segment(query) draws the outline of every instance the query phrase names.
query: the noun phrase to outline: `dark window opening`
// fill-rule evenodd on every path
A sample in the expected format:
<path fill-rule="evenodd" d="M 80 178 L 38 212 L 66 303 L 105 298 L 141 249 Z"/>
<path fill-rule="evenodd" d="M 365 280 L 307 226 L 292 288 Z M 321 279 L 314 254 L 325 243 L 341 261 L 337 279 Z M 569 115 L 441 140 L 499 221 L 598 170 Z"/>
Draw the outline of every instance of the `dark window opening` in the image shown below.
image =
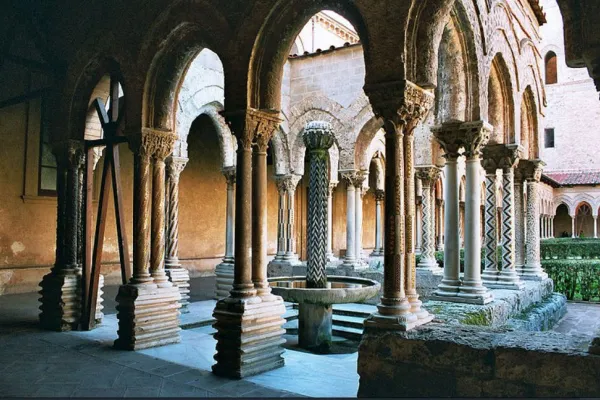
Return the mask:
<path fill-rule="evenodd" d="M 545 58 L 545 80 L 547 85 L 554 84 L 558 83 L 557 74 L 557 55 L 553 52 L 549 52 Z"/>
<path fill-rule="evenodd" d="M 554 128 L 546 128 L 545 130 L 544 145 L 545 148 L 554 148 L 555 146 L 555 141 Z"/>
<path fill-rule="evenodd" d="M 57 196 L 57 164 L 56 159 L 52 151 L 49 130 L 45 128 L 43 116 L 44 114 L 44 101 L 42 98 L 41 111 L 42 118 L 40 125 L 40 140 L 39 165 L 38 188 L 38 196 Z"/>

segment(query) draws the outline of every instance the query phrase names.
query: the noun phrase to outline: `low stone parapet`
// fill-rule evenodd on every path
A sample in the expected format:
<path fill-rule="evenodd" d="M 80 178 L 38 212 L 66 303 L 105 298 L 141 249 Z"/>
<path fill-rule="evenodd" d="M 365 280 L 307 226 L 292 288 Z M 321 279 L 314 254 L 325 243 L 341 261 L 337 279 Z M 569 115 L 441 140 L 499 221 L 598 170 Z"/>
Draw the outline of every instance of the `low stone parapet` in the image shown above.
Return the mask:
<path fill-rule="evenodd" d="M 444 324 L 432 323 L 407 332 L 386 331 L 367 328 L 360 343 L 358 362 L 358 372 L 360 376 L 358 397 L 600 397 L 600 356 L 588 353 L 591 337 L 584 335 L 567 335 L 554 332 L 529 332 L 504 330 L 481 327 L 451 326 Z"/>

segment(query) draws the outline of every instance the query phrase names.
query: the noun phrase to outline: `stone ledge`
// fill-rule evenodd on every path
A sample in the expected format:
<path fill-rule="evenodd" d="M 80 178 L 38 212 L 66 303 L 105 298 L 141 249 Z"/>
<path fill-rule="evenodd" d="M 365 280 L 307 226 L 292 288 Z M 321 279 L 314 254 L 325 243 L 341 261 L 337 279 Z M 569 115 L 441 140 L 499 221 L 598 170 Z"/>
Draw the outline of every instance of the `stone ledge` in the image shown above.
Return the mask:
<path fill-rule="evenodd" d="M 566 335 L 554 332 L 526 332 L 480 327 L 452 326 L 433 323 L 407 332 L 393 332 L 366 328 L 359 348 L 358 371 L 360 376 L 359 397 L 419 397 L 423 396 L 440 397 L 504 397 L 542 396 L 565 397 L 600 397 L 600 356 L 591 355 L 587 351 L 591 338 L 584 335 Z"/>

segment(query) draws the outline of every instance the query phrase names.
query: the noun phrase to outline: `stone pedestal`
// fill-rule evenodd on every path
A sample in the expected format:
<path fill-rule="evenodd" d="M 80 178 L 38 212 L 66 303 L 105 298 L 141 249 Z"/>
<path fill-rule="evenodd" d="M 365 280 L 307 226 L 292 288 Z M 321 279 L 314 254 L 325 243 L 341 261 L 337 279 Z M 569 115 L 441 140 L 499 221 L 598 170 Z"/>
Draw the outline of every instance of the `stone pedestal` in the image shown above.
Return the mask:
<path fill-rule="evenodd" d="M 81 275 L 73 270 L 58 270 L 60 271 L 50 273 L 44 276 L 40 284 L 41 288 L 39 292 L 41 296 L 39 301 L 42 303 L 40 307 L 41 313 L 39 316 L 41 326 L 45 329 L 59 331 L 65 331 L 77 329 L 79 322 L 81 301 L 80 294 L 80 289 Z"/>
<path fill-rule="evenodd" d="M 330 347 L 332 338 L 332 305 L 327 305 L 299 303 L 299 346 L 309 350 L 326 350 Z"/>
<path fill-rule="evenodd" d="M 223 298 L 228 297 L 230 292 L 232 288 L 234 277 L 234 264 L 226 263 L 224 262 L 217 265 L 215 269 L 216 281 L 216 287 L 215 296 L 217 300 Z"/>
<path fill-rule="evenodd" d="M 284 350 L 282 344 L 286 342 L 281 336 L 286 332 L 282 327 L 285 322 L 283 315 L 285 311 L 285 306 L 281 297 L 272 295 L 273 301 L 263 301 L 260 297 L 240 298 L 226 298 L 218 301 L 213 314 L 216 321 L 213 326 L 217 331 L 214 336 L 217 341 L 217 353 L 213 358 L 218 362 L 212 366 L 213 372 L 218 375 L 239 379 L 269 371 L 284 366 L 284 360 L 282 356 Z"/>
<path fill-rule="evenodd" d="M 189 311 L 187 307 L 189 304 L 190 294 L 190 284 L 189 282 L 190 278 L 188 270 L 182 267 L 177 268 L 170 268 L 164 269 L 170 282 L 172 282 L 179 290 L 181 298 L 180 302 L 181 306 L 180 313 L 188 313 Z"/>
<path fill-rule="evenodd" d="M 181 295 L 177 286 L 159 287 L 153 284 L 129 284 L 121 286 L 116 299 L 118 303 L 117 308 L 118 312 L 117 317 L 119 321 L 119 337 L 114 344 L 116 348 L 127 350 L 137 350 L 174 343 L 180 342 L 179 313 Z"/>

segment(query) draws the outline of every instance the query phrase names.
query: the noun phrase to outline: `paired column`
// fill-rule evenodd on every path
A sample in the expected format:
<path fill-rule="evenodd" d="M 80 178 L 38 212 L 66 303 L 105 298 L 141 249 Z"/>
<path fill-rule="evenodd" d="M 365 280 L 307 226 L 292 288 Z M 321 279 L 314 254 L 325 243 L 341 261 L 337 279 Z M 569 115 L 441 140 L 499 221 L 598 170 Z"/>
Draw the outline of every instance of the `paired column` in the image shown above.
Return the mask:
<path fill-rule="evenodd" d="M 356 187 L 355 183 L 357 174 L 356 171 L 345 171 L 341 173 L 341 177 L 346 184 L 347 192 L 347 207 L 346 214 L 347 212 L 346 231 L 346 253 L 343 262 L 343 266 L 349 268 L 355 268 L 358 263 L 356 251 L 356 203 L 357 205 L 356 196 Z"/>
<path fill-rule="evenodd" d="M 439 251 L 443 251 L 444 245 L 444 233 L 443 224 L 444 216 L 443 218 L 444 208 L 444 201 L 441 199 L 436 199 L 437 209 L 437 217 L 438 221 L 437 230 L 437 240 L 436 249 Z"/>
<path fill-rule="evenodd" d="M 355 178 L 355 195 L 356 205 L 355 210 L 356 214 L 355 219 L 355 230 L 356 228 L 355 236 L 356 242 L 355 247 L 357 264 L 366 268 L 365 255 L 363 249 L 363 244 L 362 240 L 363 234 L 363 197 L 366 192 L 366 188 L 364 187 L 364 183 L 367 178 L 368 174 L 366 171 L 357 171 Z"/>
<path fill-rule="evenodd" d="M 334 190 L 337 185 L 337 182 L 330 182 L 328 187 L 327 210 L 327 216 L 328 220 L 327 229 L 327 259 L 329 263 L 335 263 L 339 260 L 334 256 L 332 244 L 333 238 L 333 222 L 332 213 L 333 206 L 332 199 Z"/>
<path fill-rule="evenodd" d="M 188 161 L 186 158 L 174 157 L 168 157 L 166 164 L 166 212 L 167 216 L 166 223 L 166 245 L 165 270 L 169 280 L 178 287 L 181 297 L 180 303 L 181 305 L 180 312 L 184 313 L 189 312 L 187 308 L 190 296 L 189 272 L 181 264 L 178 257 L 178 230 L 179 208 L 179 188 L 180 176 Z"/>
<path fill-rule="evenodd" d="M 216 289 L 215 296 L 217 300 L 228 296 L 233 284 L 235 256 L 234 255 L 234 247 L 235 201 L 236 166 L 224 168 L 222 172 L 226 180 L 227 184 L 226 223 L 225 254 L 221 263 L 217 265 L 215 270 L 216 278 Z"/>
<path fill-rule="evenodd" d="M 247 109 L 237 112 L 225 113 L 224 115 L 238 140 L 238 150 L 236 168 L 235 262 L 233 287 L 228 298 L 221 299 L 217 303 L 213 315 L 216 320 L 213 326 L 217 331 L 217 352 L 214 357 L 217 362 L 212 368 L 215 374 L 238 378 L 242 378 L 283 366 L 282 349 L 281 345 L 285 341 L 280 337 L 285 331 L 282 327 L 285 321 L 282 317 L 286 310 L 281 297 L 272 295 L 267 279 L 266 251 L 267 247 L 266 237 L 267 231 L 266 208 L 267 172 L 266 157 L 268 144 L 280 123 L 279 112 L 268 110 Z"/>
<path fill-rule="evenodd" d="M 459 297 L 470 303 L 485 304 L 493 300 L 493 296 L 483 284 L 481 277 L 481 250 L 480 217 L 481 188 L 479 174 L 481 149 L 488 141 L 493 128 L 484 121 L 464 123 L 462 127 L 463 132 L 466 163 L 466 188 L 465 211 L 465 251 L 464 274 L 459 293 Z"/>
<path fill-rule="evenodd" d="M 278 205 L 278 226 L 277 230 L 278 236 L 276 256 L 268 265 L 269 276 L 293 275 L 292 266 L 299 264 L 299 260 L 295 250 L 295 234 L 294 207 L 295 191 L 300 178 L 298 175 L 278 175 L 275 178 L 279 196 Z"/>
<path fill-rule="evenodd" d="M 57 162 L 57 222 L 56 245 L 56 261 L 50 273 L 44 276 L 40 284 L 41 288 L 40 324 L 42 328 L 57 331 L 66 331 L 78 328 L 81 309 L 81 301 L 79 289 L 81 282 L 81 266 L 79 257 L 80 244 L 82 240 L 81 232 L 82 194 L 83 187 L 82 172 L 84 165 L 84 147 L 82 141 L 68 140 L 55 144 L 53 149 Z"/>
<path fill-rule="evenodd" d="M 375 192 L 376 217 L 375 236 L 375 247 L 371 255 L 375 257 L 383 256 L 383 252 L 382 229 L 382 204 L 384 200 L 385 194 L 384 190 L 376 189 Z"/>
<path fill-rule="evenodd" d="M 417 267 L 431 269 L 438 267 L 435 257 L 434 212 L 435 208 L 433 204 L 432 186 L 440 176 L 440 169 L 434 166 L 417 167 L 416 174 L 417 178 L 421 181 L 422 189 L 422 210 L 421 219 L 422 234 L 421 259 Z"/>
<path fill-rule="evenodd" d="M 540 255 L 540 241 L 539 214 L 539 200 L 538 187 L 544 164 L 541 160 L 522 160 L 519 164 L 520 172 L 527 181 L 526 227 L 526 255 L 525 264 L 521 272 L 521 279 L 528 280 L 543 280 L 547 278 L 547 274 L 543 270 L 541 266 Z"/>
<path fill-rule="evenodd" d="M 119 335 L 114 347 L 135 350 L 179 342 L 179 312 L 181 296 L 178 288 L 169 281 L 164 269 L 165 253 L 165 159 L 173 150 L 176 137 L 172 132 L 159 129 L 143 128 L 140 133 L 129 136 L 129 144 L 134 154 L 134 215 L 133 274 L 129 284 L 121 285 L 116 299 L 118 303 Z"/>
<path fill-rule="evenodd" d="M 486 287 L 492 287 L 498 281 L 499 268 L 497 256 L 498 233 L 497 220 L 497 203 L 496 192 L 498 163 L 495 159 L 489 156 L 486 151 L 489 148 L 484 148 L 484 157 L 482 161 L 482 165 L 486 173 L 485 184 L 484 228 L 485 251 L 484 270 L 482 274 L 482 279 Z"/>
<path fill-rule="evenodd" d="M 514 187 L 515 197 L 514 209 L 515 211 L 515 268 L 517 272 L 521 271 L 525 263 L 525 214 L 524 191 L 524 179 L 522 169 L 518 167 L 514 169 L 515 175 Z"/>
<path fill-rule="evenodd" d="M 383 119 L 386 138 L 385 201 L 384 210 L 385 214 L 384 279 L 383 296 L 376 312 L 365 321 L 365 325 L 388 329 L 408 330 L 432 320 L 433 316 L 421 308 L 416 293 L 416 274 L 414 268 L 414 174 L 412 136 L 415 127 L 425 116 L 433 104 L 433 94 L 407 81 L 392 82 L 365 86 L 365 90 L 371 101 L 375 114 Z"/>

